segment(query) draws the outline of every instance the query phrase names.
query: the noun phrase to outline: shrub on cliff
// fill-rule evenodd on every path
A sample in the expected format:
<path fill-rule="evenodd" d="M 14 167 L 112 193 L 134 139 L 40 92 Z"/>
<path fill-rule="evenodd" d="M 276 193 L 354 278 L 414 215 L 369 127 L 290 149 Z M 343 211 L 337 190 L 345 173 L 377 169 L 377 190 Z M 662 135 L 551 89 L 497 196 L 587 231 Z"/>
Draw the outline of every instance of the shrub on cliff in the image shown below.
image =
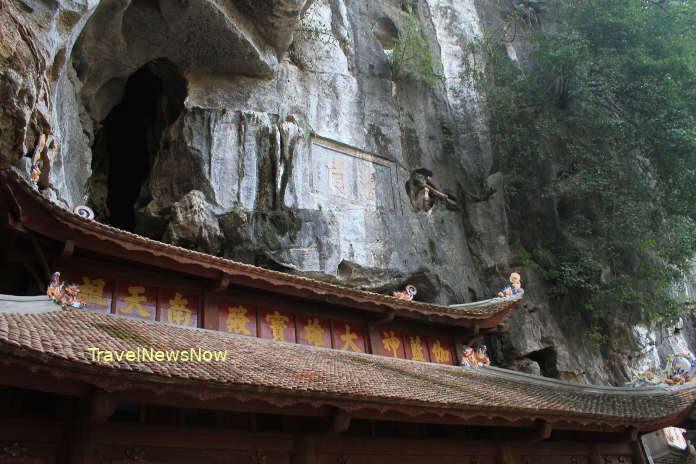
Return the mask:
<path fill-rule="evenodd" d="M 685 305 L 674 285 L 684 278 L 696 250 L 696 2 L 686 0 L 545 1 L 541 23 L 515 25 L 515 39 L 524 31 L 530 51 L 518 61 L 508 58 L 505 41 L 510 39 L 510 25 L 484 35 L 471 45 L 471 56 L 465 76 L 483 97 L 491 118 L 491 134 L 498 168 L 506 172 L 506 186 L 514 223 L 519 227 L 521 244 L 528 250 L 544 246 L 554 257 L 544 265 L 549 283 L 559 297 L 571 297 L 584 312 L 585 321 L 597 330 L 608 318 L 668 320 L 678 316 Z M 543 211 L 544 228 L 530 220 L 531 211 Z"/>
<path fill-rule="evenodd" d="M 428 84 L 434 83 L 437 77 L 433 70 L 433 60 L 429 45 L 422 32 L 416 16 L 412 13 L 402 12 L 399 36 L 393 43 L 388 58 L 394 80 L 405 79 L 424 82 Z"/>

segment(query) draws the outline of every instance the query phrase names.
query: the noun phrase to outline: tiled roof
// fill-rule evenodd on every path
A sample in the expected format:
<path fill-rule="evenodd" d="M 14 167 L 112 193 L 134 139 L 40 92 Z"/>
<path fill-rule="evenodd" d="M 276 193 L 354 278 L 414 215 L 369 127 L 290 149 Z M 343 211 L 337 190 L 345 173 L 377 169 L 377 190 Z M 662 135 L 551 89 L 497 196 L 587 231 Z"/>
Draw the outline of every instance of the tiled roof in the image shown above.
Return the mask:
<path fill-rule="evenodd" d="M 100 237 L 116 240 L 121 243 L 126 243 L 129 250 L 136 250 L 135 245 L 143 252 L 153 254 L 162 254 L 188 263 L 193 262 L 206 268 L 215 267 L 225 274 L 247 276 L 253 279 L 265 280 L 281 287 L 285 285 L 303 289 L 319 295 L 330 295 L 360 303 L 371 303 L 386 306 L 396 310 L 469 319 L 485 319 L 504 312 L 508 312 L 520 301 L 522 297 L 497 298 L 454 307 L 415 301 L 406 301 L 390 296 L 352 288 L 345 287 L 309 278 L 266 269 L 164 243 L 106 225 L 93 220 L 86 219 L 48 200 L 33 188 L 15 170 L 0 170 L 0 174 L 13 185 L 19 188 L 26 198 L 43 208 L 50 214 L 70 224 Z M 18 196 L 20 204 L 24 198 Z"/>
<path fill-rule="evenodd" d="M 688 453 L 675 453 L 666 456 L 655 459 L 653 459 L 653 464 L 688 464 L 689 462 L 688 457 L 689 459 Z"/>
<path fill-rule="evenodd" d="M 691 386 L 664 388 L 633 389 L 576 385 L 495 368 L 471 369 L 304 346 L 199 329 L 182 328 L 159 323 L 75 310 L 52 310 L 48 301 L 17 301 L 5 296 L 0 302 L 0 357 L 21 358 L 26 362 L 54 365 L 72 372 L 115 375 L 150 383 L 182 384 L 188 389 L 216 388 L 226 391 L 261 391 L 279 396 L 310 398 L 314 406 L 333 401 L 348 401 L 352 404 L 377 406 L 386 410 L 393 405 L 407 406 L 411 409 L 459 415 L 480 411 L 482 416 L 506 418 L 542 418 L 552 421 L 566 420 L 624 426 L 676 422 L 679 415 L 687 412 L 696 398 L 696 389 Z M 151 347 L 162 350 L 227 350 L 228 356 L 225 362 L 125 361 L 116 362 L 92 361 L 88 347 L 106 350 L 134 350 Z"/>

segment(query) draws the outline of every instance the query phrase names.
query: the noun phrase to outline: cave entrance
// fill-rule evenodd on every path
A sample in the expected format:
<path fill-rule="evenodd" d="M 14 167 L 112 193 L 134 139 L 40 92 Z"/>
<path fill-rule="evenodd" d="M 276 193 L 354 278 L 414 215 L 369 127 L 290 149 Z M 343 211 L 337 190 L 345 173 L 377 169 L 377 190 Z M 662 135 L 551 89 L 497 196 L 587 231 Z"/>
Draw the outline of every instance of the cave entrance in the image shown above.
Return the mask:
<path fill-rule="evenodd" d="M 121 229 L 133 231 L 136 224 L 135 210 L 148 200 L 148 194 L 141 189 L 148 176 L 154 155 L 158 152 L 163 131 L 178 118 L 183 109 L 187 91 L 186 81 L 175 65 L 165 57 L 146 63 L 128 78 L 122 99 L 111 111 L 103 121 L 93 147 L 93 172 L 106 180 L 106 192 L 100 192 L 105 201 L 100 212 L 108 223 Z"/>
<path fill-rule="evenodd" d="M 540 350 L 527 354 L 525 357 L 530 359 L 538 363 L 542 376 L 552 378 L 559 378 L 559 373 L 557 363 L 557 353 L 554 347 L 547 347 Z"/>

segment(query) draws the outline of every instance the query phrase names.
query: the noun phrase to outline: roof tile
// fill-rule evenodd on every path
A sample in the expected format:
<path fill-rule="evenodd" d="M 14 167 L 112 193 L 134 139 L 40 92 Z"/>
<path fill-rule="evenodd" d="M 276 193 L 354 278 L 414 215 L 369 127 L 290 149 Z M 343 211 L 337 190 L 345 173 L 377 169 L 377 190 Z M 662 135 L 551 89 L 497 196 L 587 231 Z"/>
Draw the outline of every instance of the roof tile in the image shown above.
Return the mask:
<path fill-rule="evenodd" d="M 19 345 L 24 355 L 44 355 L 81 365 L 91 364 L 110 369 L 140 373 L 145 381 L 167 378 L 240 388 L 245 386 L 262 387 L 280 394 L 332 395 L 338 398 L 376 402 L 382 401 L 451 409 L 482 409 L 497 415 L 503 411 L 586 417 L 607 421 L 653 421 L 685 411 L 696 398 L 696 388 L 661 388 L 637 391 L 617 388 L 574 386 L 566 383 L 506 372 L 499 369 L 473 369 L 426 363 L 298 345 L 199 329 L 182 328 L 161 323 L 75 310 L 24 314 L 1 312 L 0 319 L 0 350 L 13 353 Z M 104 350 L 171 349 L 182 350 L 195 349 L 228 351 L 225 362 L 123 361 L 118 362 L 92 361 L 89 349 L 93 347 Z"/>

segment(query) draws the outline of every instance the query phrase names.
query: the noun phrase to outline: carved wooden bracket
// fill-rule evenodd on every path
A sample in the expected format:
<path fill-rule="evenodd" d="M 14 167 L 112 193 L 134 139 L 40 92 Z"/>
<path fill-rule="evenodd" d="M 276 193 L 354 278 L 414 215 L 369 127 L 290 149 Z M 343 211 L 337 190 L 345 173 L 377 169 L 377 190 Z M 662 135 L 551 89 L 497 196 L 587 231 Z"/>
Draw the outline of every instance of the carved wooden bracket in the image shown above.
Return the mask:
<path fill-rule="evenodd" d="M 60 259 L 62 260 L 60 261 L 65 261 L 71 258 L 73 255 L 75 248 L 75 242 L 72 240 L 66 240 L 64 244 L 64 246 Z"/>
<path fill-rule="evenodd" d="M 110 418 L 114 411 L 115 407 L 115 403 L 111 395 L 101 390 L 95 390 L 95 391 L 90 400 L 89 418 L 89 422 L 93 424 L 103 424 Z"/>
<path fill-rule="evenodd" d="M 622 437 L 624 441 L 633 442 L 637 441 L 638 437 L 638 431 L 636 427 L 630 426 L 632 427 L 627 427 L 624 432 Z"/>
<path fill-rule="evenodd" d="M 335 409 L 331 417 L 331 433 L 338 434 L 346 432 L 349 429 L 352 417 L 349 413 L 343 410 L 339 409 Z"/>
<path fill-rule="evenodd" d="M 220 275 L 220 276 L 214 289 L 213 292 L 218 293 L 223 292 L 227 290 L 230 284 L 230 278 L 226 275 Z"/>
<path fill-rule="evenodd" d="M 393 310 L 388 310 L 381 317 L 377 319 L 373 322 L 375 325 L 379 325 L 383 324 L 388 323 L 394 320 L 395 316 L 395 311 Z"/>
<path fill-rule="evenodd" d="M 538 420 L 534 422 L 535 436 L 534 441 L 540 441 L 547 440 L 551 435 L 553 427 L 549 422 L 542 420 Z"/>

